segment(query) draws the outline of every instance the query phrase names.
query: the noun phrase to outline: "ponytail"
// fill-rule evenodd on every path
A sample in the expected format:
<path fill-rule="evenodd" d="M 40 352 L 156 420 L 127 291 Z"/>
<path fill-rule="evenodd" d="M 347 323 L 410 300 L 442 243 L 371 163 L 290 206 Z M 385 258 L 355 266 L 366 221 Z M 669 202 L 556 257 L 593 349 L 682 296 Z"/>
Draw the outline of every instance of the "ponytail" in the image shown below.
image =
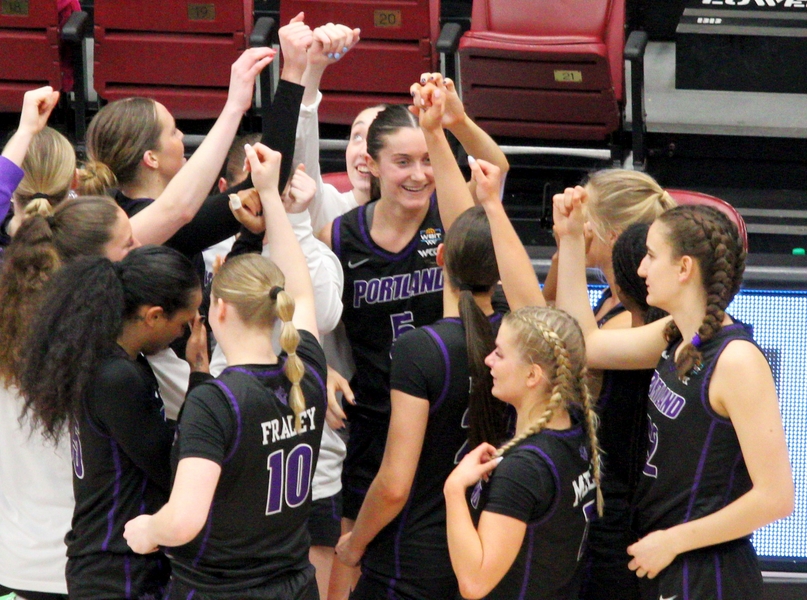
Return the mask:
<path fill-rule="evenodd" d="M 126 321 L 135 318 L 141 306 L 160 306 L 169 318 L 176 311 L 190 306 L 192 294 L 199 293 L 200 285 L 192 264 L 188 259 L 173 249 L 157 246 L 145 246 L 133 250 L 119 264 L 101 256 L 79 258 L 63 267 L 52 277 L 23 347 L 20 389 L 26 401 L 26 409 L 48 439 L 58 440 L 65 424 L 74 420 L 90 389 L 99 365 L 111 353 Z"/>
<path fill-rule="evenodd" d="M 289 399 L 289 405 L 293 410 L 295 418 L 295 429 L 298 434 L 301 429 L 301 416 L 305 409 L 305 400 L 300 383 L 305 373 L 305 368 L 303 362 L 295 353 L 300 340 L 299 334 L 292 320 L 295 308 L 294 299 L 285 291 L 281 289 L 276 295 L 276 310 L 278 317 L 283 323 L 280 339 L 281 348 L 287 353 L 287 357 L 284 368 L 284 373 L 291 383 L 292 387 Z"/>
<path fill-rule="evenodd" d="M 305 372 L 304 364 L 296 353 L 300 338 L 299 333 L 292 322 L 295 306 L 294 298 L 283 289 L 284 277 L 279 268 L 269 259 L 255 254 L 245 254 L 227 260 L 215 276 L 211 288 L 213 298 L 222 300 L 234 306 L 243 324 L 270 331 L 278 317 L 283 322 L 280 339 L 280 346 L 287 356 L 283 372 L 292 384 L 289 405 L 295 416 L 295 429 L 299 432 L 301 428 L 301 416 L 305 408 L 305 399 L 300 384 Z"/>
<path fill-rule="evenodd" d="M 25 399 L 26 410 L 31 414 L 34 424 L 41 427 L 46 438 L 57 442 L 66 424 L 76 418 L 82 401 L 89 391 L 98 365 L 110 353 L 122 324 L 123 287 L 110 260 L 100 257 L 85 257 L 77 260 L 58 271 L 53 277 L 44 295 L 36 319 L 32 319 L 30 334 L 24 343 L 20 376 L 20 389 Z"/>

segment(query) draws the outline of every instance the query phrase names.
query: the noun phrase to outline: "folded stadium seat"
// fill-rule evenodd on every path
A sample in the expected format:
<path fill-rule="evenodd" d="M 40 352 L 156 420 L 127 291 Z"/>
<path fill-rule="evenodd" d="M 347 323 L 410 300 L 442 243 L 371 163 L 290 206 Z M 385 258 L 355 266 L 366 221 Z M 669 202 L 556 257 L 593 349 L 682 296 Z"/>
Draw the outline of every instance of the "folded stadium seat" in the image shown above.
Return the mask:
<path fill-rule="evenodd" d="M 736 225 L 743 242 L 744 249 L 748 252 L 748 237 L 747 228 L 744 219 L 740 214 L 731 204 L 719 198 L 703 193 L 691 191 L 671 189 L 667 189 L 668 192 L 679 205 L 702 205 L 711 207 L 721 211 Z"/>
<path fill-rule="evenodd" d="M 177 119 L 206 119 L 218 117 L 226 101 L 232 64 L 249 45 L 268 45 L 269 32 L 265 23 L 255 23 L 255 30 L 265 32 L 265 40 L 260 44 L 250 40 L 253 29 L 253 0 L 200 0 L 189 3 L 159 0 L 95 0 L 95 31 L 94 86 L 100 97 L 108 101 L 134 96 L 150 97 L 162 103 Z"/>
<path fill-rule="evenodd" d="M 461 88 L 467 113 L 484 129 L 493 135 L 533 139 L 589 141 L 604 147 L 621 129 L 625 101 L 624 58 L 637 61 L 633 66 L 633 109 L 635 162 L 641 164 L 644 157 L 642 96 L 643 53 L 647 38 L 643 32 L 634 32 L 625 47 L 625 0 L 473 0 L 471 30 L 463 35 L 459 45 Z"/>
<path fill-rule="evenodd" d="M 436 44 L 439 34 L 440 0 L 380 0 L 374 3 L 363 0 L 282 0 L 280 10 L 280 20 L 284 24 L 301 11 L 305 11 L 306 21 L 312 28 L 331 22 L 361 28 L 361 40 L 344 59 L 328 68 L 320 87 L 324 97 L 318 113 L 320 122 L 349 125 L 362 109 L 382 103 L 410 103 L 409 87 L 424 73 L 438 70 L 439 65 Z"/>
<path fill-rule="evenodd" d="M 62 92 L 75 91 L 78 97 L 76 105 L 84 106 L 83 50 L 82 40 L 86 29 L 88 14 L 81 11 L 77 0 L 4 0 L 0 9 L 0 44 L 4 57 L 0 64 L 0 112 L 21 112 L 24 93 L 31 89 L 48 85 Z M 83 126 L 83 118 L 76 118 L 76 127 Z"/>
<path fill-rule="evenodd" d="M 353 186 L 350 180 L 347 172 L 335 172 L 331 173 L 326 173 L 322 174 L 322 178 L 323 182 L 334 186 L 341 193 L 347 192 L 353 189 Z"/>

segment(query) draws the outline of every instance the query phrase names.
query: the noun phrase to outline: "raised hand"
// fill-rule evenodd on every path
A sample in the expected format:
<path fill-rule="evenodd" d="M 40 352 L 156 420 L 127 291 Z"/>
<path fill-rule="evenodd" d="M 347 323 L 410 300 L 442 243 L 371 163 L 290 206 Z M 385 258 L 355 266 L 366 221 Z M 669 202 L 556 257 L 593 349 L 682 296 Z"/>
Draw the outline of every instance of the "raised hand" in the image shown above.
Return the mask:
<path fill-rule="evenodd" d="M 285 209 L 288 214 L 294 214 L 301 213 L 307 210 L 316 193 L 316 183 L 305 171 L 305 166 L 301 163 L 294 172 L 290 180 L 288 188 L 281 198 Z"/>
<path fill-rule="evenodd" d="M 283 59 L 283 67 L 282 78 L 295 83 L 300 83 L 307 64 L 307 52 L 313 41 L 313 34 L 311 29 L 304 21 L 304 13 L 300 12 L 286 25 L 280 28 L 278 33 Z"/>
<path fill-rule="evenodd" d="M 584 187 L 577 186 L 573 188 L 566 188 L 563 193 L 556 194 L 553 198 L 553 208 L 554 232 L 557 237 L 562 237 L 568 235 L 583 235 L 585 227 L 585 217 L 584 208 L 588 200 L 588 193 Z"/>
<path fill-rule="evenodd" d="M 309 66 L 323 68 L 341 59 L 358 43 L 360 36 L 360 29 L 352 29 L 344 25 L 329 23 L 320 27 L 315 28 L 313 32 L 313 42 L 308 50 L 307 60 Z"/>
<path fill-rule="evenodd" d="M 501 170 L 495 165 L 486 161 L 469 157 L 469 163 L 471 170 L 472 178 L 476 183 L 476 193 L 478 201 L 483 205 L 489 202 L 501 202 Z"/>
<path fill-rule="evenodd" d="M 274 49 L 266 47 L 258 47 L 245 50 L 231 67 L 231 75 L 227 103 L 236 108 L 242 113 L 247 111 L 251 107 L 255 80 L 258 75 L 273 59 L 276 53 Z"/>

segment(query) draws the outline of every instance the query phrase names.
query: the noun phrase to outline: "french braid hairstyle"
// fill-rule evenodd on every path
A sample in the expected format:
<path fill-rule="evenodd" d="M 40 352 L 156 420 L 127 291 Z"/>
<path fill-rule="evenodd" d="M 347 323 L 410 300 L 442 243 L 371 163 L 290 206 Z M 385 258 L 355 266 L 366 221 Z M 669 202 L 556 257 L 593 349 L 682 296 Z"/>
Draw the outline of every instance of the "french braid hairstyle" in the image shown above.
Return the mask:
<path fill-rule="evenodd" d="M 387 137 L 404 128 L 420 129 L 418 118 L 411 113 L 406 105 L 388 105 L 378 113 L 368 129 L 367 140 L 367 152 L 375 161 L 379 160 L 380 153 L 386 145 Z M 379 179 L 371 175 L 371 186 L 370 197 L 371 201 L 379 199 L 381 194 Z"/>
<path fill-rule="evenodd" d="M 484 363 L 485 358 L 495 348 L 495 339 L 490 322 L 474 300 L 474 293 L 489 293 L 500 278 L 488 219 L 482 207 L 476 206 L 465 211 L 456 220 L 446 234 L 444 244 L 445 270 L 450 286 L 459 292 L 459 310 L 465 333 L 468 361 L 471 378 L 471 389 L 469 397 L 469 440 L 472 448 L 483 442 L 499 445 L 506 438 L 506 413 L 504 404 L 494 399 L 491 393 L 492 381 L 490 370 Z"/>
<path fill-rule="evenodd" d="M 269 336 L 277 318 L 284 322 L 280 338 L 280 345 L 287 355 L 283 372 L 293 385 L 289 397 L 289 405 L 295 416 L 295 429 L 299 434 L 301 427 L 301 415 L 305 408 L 305 401 L 300 383 L 305 372 L 304 364 L 296 353 L 300 338 L 299 334 L 292 321 L 295 308 L 294 298 L 283 289 L 285 281 L 284 275 L 270 259 L 254 254 L 247 254 L 228 259 L 214 277 L 211 290 L 214 301 L 220 299 L 234 306 L 241 320 L 245 325 L 265 330 Z"/>
<path fill-rule="evenodd" d="M 515 332 L 517 343 L 526 362 L 542 366 L 551 386 L 549 400 L 543 412 L 530 422 L 522 434 L 514 438 L 499 448 L 496 456 L 502 456 L 515 447 L 523 440 L 543 430 L 552 419 L 556 411 L 575 407 L 582 410 L 590 448 L 590 460 L 597 491 L 597 511 L 602 516 L 603 498 L 600 485 L 601 477 L 601 460 L 597 432 L 599 420 L 594 408 L 595 402 L 589 391 L 584 338 L 578 323 L 567 313 L 558 309 L 545 307 L 523 307 L 507 315 L 504 321 Z"/>
<path fill-rule="evenodd" d="M 676 361 L 677 376 L 683 380 L 693 371 L 700 368 L 702 356 L 699 346 L 711 339 L 720 331 L 727 306 L 739 290 L 744 272 L 746 255 L 737 227 L 725 214 L 711 207 L 693 205 L 678 207 L 663 214 L 659 219 L 666 229 L 666 239 L 671 246 L 674 257 L 690 256 L 698 262 L 701 271 L 702 283 L 707 295 L 706 314 L 697 332 L 700 341 L 696 344 L 688 343 L 683 347 Z M 682 335 L 674 322 L 670 322 L 664 332 L 668 343 L 680 339 Z"/>

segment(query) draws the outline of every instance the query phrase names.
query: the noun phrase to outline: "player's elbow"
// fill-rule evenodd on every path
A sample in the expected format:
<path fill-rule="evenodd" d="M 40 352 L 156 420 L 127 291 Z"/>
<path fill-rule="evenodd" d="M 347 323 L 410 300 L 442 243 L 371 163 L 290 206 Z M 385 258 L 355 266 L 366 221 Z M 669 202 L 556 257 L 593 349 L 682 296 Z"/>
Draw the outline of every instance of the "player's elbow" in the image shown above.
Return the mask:
<path fill-rule="evenodd" d="M 170 546 L 179 546 L 187 544 L 197 537 L 202 530 L 205 524 L 207 515 L 196 515 L 189 512 L 185 512 L 178 515 L 174 518 L 172 526 L 172 538 Z"/>
<path fill-rule="evenodd" d="M 489 584 L 477 577 L 458 577 L 459 588 L 462 598 L 469 600 L 477 600 L 483 598 L 488 595 L 494 586 Z"/>

